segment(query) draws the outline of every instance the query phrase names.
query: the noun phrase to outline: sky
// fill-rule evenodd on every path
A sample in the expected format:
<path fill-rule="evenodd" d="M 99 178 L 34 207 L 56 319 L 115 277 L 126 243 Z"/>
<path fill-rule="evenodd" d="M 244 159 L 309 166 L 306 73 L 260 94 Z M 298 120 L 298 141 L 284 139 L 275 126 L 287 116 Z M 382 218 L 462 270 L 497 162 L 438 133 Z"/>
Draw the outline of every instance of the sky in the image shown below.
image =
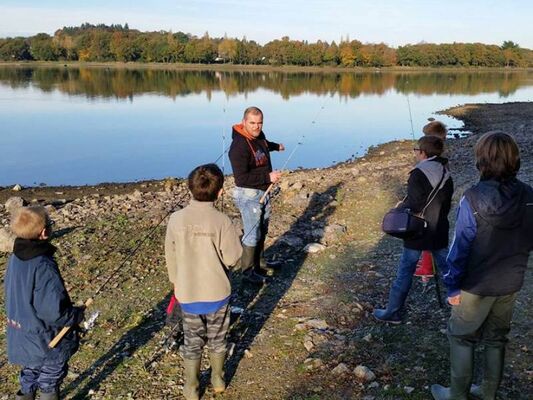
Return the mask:
<path fill-rule="evenodd" d="M 523 47 L 533 49 L 533 31 L 530 27 L 533 19 L 533 1 L 529 0 L 446 0 L 366 0 L 266 0 L 262 1 L 220 0 L 148 0 L 138 1 L 116 0 L 0 0 L 0 37 L 29 36 L 42 32 L 51 33 L 64 26 L 76 26 L 83 23 L 128 24 L 130 28 L 145 31 L 180 31 L 201 36 L 207 31 L 211 37 L 227 36 L 254 40 L 261 44 L 286 36 L 296 40 L 339 42 L 341 38 L 357 39 L 365 43 L 385 43 L 393 47 L 425 41 L 431 43 L 476 42 L 501 45 L 504 40 L 511 40 Z"/>

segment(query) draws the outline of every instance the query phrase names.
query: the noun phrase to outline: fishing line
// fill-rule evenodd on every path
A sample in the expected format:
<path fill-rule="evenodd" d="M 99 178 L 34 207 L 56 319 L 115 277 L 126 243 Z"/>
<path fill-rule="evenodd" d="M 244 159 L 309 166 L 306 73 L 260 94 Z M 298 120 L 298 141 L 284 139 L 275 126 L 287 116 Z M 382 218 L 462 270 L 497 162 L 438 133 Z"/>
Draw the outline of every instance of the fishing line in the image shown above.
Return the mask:
<path fill-rule="evenodd" d="M 416 140 L 415 137 L 414 129 L 413 124 L 412 116 L 411 107 L 408 95 L 406 93 L 406 97 L 408 106 L 410 121 L 411 129 L 413 140 Z"/>

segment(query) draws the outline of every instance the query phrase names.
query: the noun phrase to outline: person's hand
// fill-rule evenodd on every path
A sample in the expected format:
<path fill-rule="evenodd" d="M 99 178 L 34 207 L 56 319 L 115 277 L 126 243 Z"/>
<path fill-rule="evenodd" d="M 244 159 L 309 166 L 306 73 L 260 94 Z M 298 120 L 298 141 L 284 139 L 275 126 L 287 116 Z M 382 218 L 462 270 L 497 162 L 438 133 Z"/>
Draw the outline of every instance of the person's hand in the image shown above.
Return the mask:
<path fill-rule="evenodd" d="M 281 177 L 282 173 L 279 171 L 274 171 L 270 173 L 269 174 L 269 178 L 271 183 L 275 183 L 278 182 Z"/>
<path fill-rule="evenodd" d="M 285 150 L 285 146 L 284 145 L 280 143 L 279 146 L 279 151 L 284 151 Z"/>
<path fill-rule="evenodd" d="M 451 297 L 448 297 L 448 303 L 453 306 L 455 306 L 460 305 L 461 301 L 461 295 L 459 294 Z"/>

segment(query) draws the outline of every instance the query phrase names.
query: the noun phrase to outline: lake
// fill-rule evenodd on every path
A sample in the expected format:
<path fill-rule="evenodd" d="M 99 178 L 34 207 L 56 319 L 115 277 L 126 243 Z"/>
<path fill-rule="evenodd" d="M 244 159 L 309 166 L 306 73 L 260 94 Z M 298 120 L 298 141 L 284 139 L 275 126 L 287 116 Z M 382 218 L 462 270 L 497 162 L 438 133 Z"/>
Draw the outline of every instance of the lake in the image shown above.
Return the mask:
<path fill-rule="evenodd" d="M 126 69 L 99 67 L 14 67 L 0 66 L 0 139 L 2 155 L 0 159 L 0 185 L 76 185 L 164 178 L 170 176 L 184 177 L 196 165 L 215 161 L 231 143 L 231 125 L 240 121 L 245 107 L 255 105 L 264 111 L 264 131 L 270 140 L 283 143 L 288 151 L 273 154 L 274 168 L 281 168 L 297 143 L 301 143 L 287 165 L 288 169 L 322 167 L 363 155 L 370 146 L 398 139 L 420 137 L 422 127 L 430 116 L 442 120 L 451 128 L 461 128 L 461 122 L 433 113 L 452 106 L 467 103 L 529 101 L 533 99 L 533 71 L 453 72 L 413 72 L 311 73 L 189 71 L 154 69 Z M 228 175 L 232 171 L 226 155 L 218 163 Z M 412 132 L 409 105 L 411 110 L 413 128 Z"/>

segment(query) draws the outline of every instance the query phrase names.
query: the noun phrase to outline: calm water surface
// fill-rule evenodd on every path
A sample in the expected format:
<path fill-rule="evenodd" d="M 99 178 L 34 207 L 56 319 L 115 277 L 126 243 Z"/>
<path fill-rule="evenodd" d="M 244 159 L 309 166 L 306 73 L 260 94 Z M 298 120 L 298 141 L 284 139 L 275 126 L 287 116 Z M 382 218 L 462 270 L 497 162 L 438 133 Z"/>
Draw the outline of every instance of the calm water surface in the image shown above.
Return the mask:
<path fill-rule="evenodd" d="M 0 185 L 19 183 L 25 185 L 72 185 L 130 181 L 186 175 L 195 165 L 215 161 L 231 141 L 231 124 L 241 121 L 243 109 L 250 105 L 259 106 L 265 112 L 264 130 L 270 140 L 285 143 L 286 153 L 273 153 L 274 168 L 280 168 L 298 141 L 302 143 L 287 166 L 292 169 L 299 167 L 322 167 L 364 154 L 369 146 L 397 139 L 412 138 L 408 101 L 411 107 L 415 138 L 419 137 L 428 117 L 435 117 L 445 121 L 450 128 L 461 128 L 461 122 L 433 113 L 458 104 L 491 102 L 526 101 L 533 99 L 533 72 L 425 73 L 378 73 L 306 74 L 195 71 L 125 70 L 102 68 L 26 68 L 0 67 Z M 224 157 L 218 164 L 231 174 L 228 158 Z"/>

